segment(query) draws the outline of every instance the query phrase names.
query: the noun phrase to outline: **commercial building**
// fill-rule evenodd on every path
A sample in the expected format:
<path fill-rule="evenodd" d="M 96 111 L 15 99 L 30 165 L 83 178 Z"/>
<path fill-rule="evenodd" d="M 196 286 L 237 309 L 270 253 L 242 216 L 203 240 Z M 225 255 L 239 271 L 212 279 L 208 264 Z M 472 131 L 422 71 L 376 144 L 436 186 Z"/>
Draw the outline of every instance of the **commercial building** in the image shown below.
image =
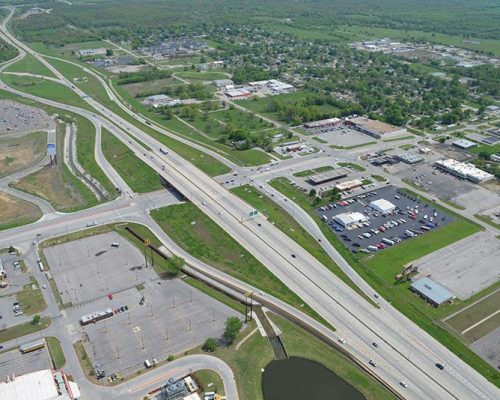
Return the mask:
<path fill-rule="evenodd" d="M 252 94 L 249 90 L 245 89 L 232 89 L 226 91 L 225 94 L 228 98 L 230 98 L 234 100 L 238 100 L 245 99 L 251 96 Z"/>
<path fill-rule="evenodd" d="M 427 301 L 436 307 L 437 307 L 444 303 L 452 301 L 454 297 L 449 291 L 433 281 L 429 278 L 425 277 L 413 282 L 410 286 L 410 290 L 411 290 L 419 295 Z"/>
<path fill-rule="evenodd" d="M 334 186 L 334 187 L 340 191 L 345 191 L 353 189 L 359 187 L 363 185 L 362 181 L 358 179 L 348 181 L 340 182 Z"/>
<path fill-rule="evenodd" d="M 408 134 L 407 130 L 404 128 L 391 125 L 377 120 L 373 120 L 366 117 L 356 117 L 344 121 L 344 124 L 372 137 L 379 139 L 384 138 L 384 139 L 391 138 L 405 134 Z"/>
<path fill-rule="evenodd" d="M 347 229 L 350 229 L 354 227 L 358 224 L 360 224 L 368 221 L 368 218 L 363 214 L 359 212 L 354 212 L 350 213 L 344 213 L 334 216 L 334 221 L 336 222 Z"/>
<path fill-rule="evenodd" d="M 423 161 L 425 159 L 419 155 L 415 153 L 411 152 L 407 152 L 393 156 L 397 159 L 407 164 L 413 165 Z"/>
<path fill-rule="evenodd" d="M 476 143 L 465 139 L 459 139 L 453 142 L 452 141 L 452 145 L 458 148 L 463 149 L 468 149 L 476 147 L 477 145 Z"/>
<path fill-rule="evenodd" d="M 105 48 L 96 48 L 94 49 L 81 49 L 78 51 L 78 55 L 81 56 L 91 56 L 102 55 L 106 55 L 107 51 L 107 49 Z"/>
<path fill-rule="evenodd" d="M 157 94 L 159 95 L 154 95 L 146 97 L 143 101 L 143 105 L 150 106 L 156 108 L 166 106 L 173 106 L 177 105 L 181 103 L 181 101 L 177 99 L 173 99 L 170 97 L 166 95 L 162 94 Z"/>
<path fill-rule="evenodd" d="M 396 207 L 394 204 L 384 199 L 380 199 L 370 202 L 370 207 L 377 212 L 381 213 L 382 214 L 387 214 L 392 212 L 395 211 Z"/>
<path fill-rule="evenodd" d="M 260 89 L 268 89 L 274 94 L 279 94 L 290 93 L 295 91 L 295 87 L 293 85 L 285 83 L 275 79 L 267 80 L 249 82 L 248 84 L 251 88 Z"/>
<path fill-rule="evenodd" d="M 491 160 L 496 162 L 500 162 L 500 153 L 496 153 L 498 154 L 492 154 L 490 158 L 491 158 Z"/>
<path fill-rule="evenodd" d="M 442 160 L 439 160 L 434 163 L 434 166 L 449 173 L 461 178 L 466 179 L 474 183 L 478 183 L 490 180 L 494 178 L 494 175 L 486 172 L 478 168 L 472 164 L 467 163 L 463 163 L 453 159 L 446 159 Z"/>
<path fill-rule="evenodd" d="M 304 128 L 311 129 L 320 128 L 331 127 L 337 125 L 341 122 L 341 119 L 337 118 L 327 118 L 329 119 L 325 119 L 311 122 L 307 122 L 303 124 Z"/>
<path fill-rule="evenodd" d="M 77 384 L 69 380 L 67 375 L 61 371 L 54 371 L 47 369 L 19 376 L 13 376 L 9 377 L 4 381 L 0 382 L 0 399 L 25 400 L 75 400 L 80 399 L 81 395 Z"/>
<path fill-rule="evenodd" d="M 232 80 L 228 79 L 221 79 L 219 80 L 214 80 L 213 82 L 216 87 L 220 89 L 221 88 L 223 88 L 227 86 L 231 86 L 235 84 L 234 83 Z"/>
<path fill-rule="evenodd" d="M 338 168 L 326 172 L 313 175 L 308 178 L 308 181 L 315 185 L 326 183 L 330 181 L 335 180 L 346 177 L 350 172 L 347 168 Z"/>
<path fill-rule="evenodd" d="M 189 398 L 188 396 L 195 393 L 199 389 L 195 381 L 189 376 L 184 377 L 186 378 L 181 379 L 169 378 L 165 385 L 161 389 L 160 395 L 162 399 L 167 400 L 177 400 Z"/>

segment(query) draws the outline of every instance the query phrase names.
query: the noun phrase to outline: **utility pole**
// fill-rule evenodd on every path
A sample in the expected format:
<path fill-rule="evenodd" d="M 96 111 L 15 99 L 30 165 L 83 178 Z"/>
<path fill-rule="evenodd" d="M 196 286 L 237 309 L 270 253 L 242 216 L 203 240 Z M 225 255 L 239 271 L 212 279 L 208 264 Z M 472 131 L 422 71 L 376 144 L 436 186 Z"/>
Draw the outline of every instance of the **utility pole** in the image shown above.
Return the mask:
<path fill-rule="evenodd" d="M 145 239 L 144 242 L 145 247 L 144 248 L 145 265 L 146 269 L 148 267 L 147 256 L 147 248 L 150 244 L 151 243 L 149 239 Z"/>

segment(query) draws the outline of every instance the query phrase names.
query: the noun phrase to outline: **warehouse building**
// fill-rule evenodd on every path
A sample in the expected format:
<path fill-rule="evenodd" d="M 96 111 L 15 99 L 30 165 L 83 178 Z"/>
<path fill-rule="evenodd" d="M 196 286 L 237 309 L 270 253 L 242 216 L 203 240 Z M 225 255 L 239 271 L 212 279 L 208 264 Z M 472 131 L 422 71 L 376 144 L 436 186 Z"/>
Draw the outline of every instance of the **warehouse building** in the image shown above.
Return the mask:
<path fill-rule="evenodd" d="M 434 163 L 434 166 L 451 174 L 461 178 L 466 179 L 474 183 L 479 183 L 493 179 L 494 175 L 486 172 L 478 168 L 472 164 L 464 163 L 458 161 L 453 159 L 445 159 L 443 160 L 439 160 Z"/>
<path fill-rule="evenodd" d="M 407 152 L 393 156 L 398 160 L 399 160 L 407 164 L 413 165 L 423 161 L 425 159 L 419 155 L 415 153 L 411 152 Z"/>
<path fill-rule="evenodd" d="M 402 135 L 407 135 L 408 133 L 406 129 L 401 127 L 397 127 L 377 120 L 373 120 L 366 117 L 357 117 L 344 121 L 344 124 L 353 128 L 361 132 L 377 139 L 383 139 L 391 138 Z"/>
<path fill-rule="evenodd" d="M 304 128 L 311 129 L 319 128 L 332 127 L 340 123 L 342 119 L 336 118 L 327 118 L 329 119 L 325 119 L 311 122 L 307 122 L 303 124 Z"/>
<path fill-rule="evenodd" d="M 308 178 L 308 181 L 312 183 L 313 185 L 317 185 L 325 183 L 342 178 L 346 177 L 350 171 L 345 168 L 338 168 L 326 172 L 313 175 Z"/>
<path fill-rule="evenodd" d="M 374 201 L 370 202 L 370 206 L 373 210 L 382 214 L 387 214 L 392 212 L 395 211 L 396 207 L 394 204 L 384 199 L 379 199 Z"/>
<path fill-rule="evenodd" d="M 466 150 L 469 149 L 476 147 L 477 145 L 476 143 L 465 139 L 460 139 L 453 142 L 452 143 L 453 146 L 458 148 Z"/>
<path fill-rule="evenodd" d="M 347 229 L 351 229 L 357 225 L 358 224 L 363 223 L 368 221 L 368 218 L 363 214 L 359 212 L 354 212 L 350 213 L 344 213 L 334 216 L 334 221 L 340 225 Z"/>
<path fill-rule="evenodd" d="M 225 95 L 229 98 L 234 100 L 238 100 L 245 99 L 251 96 L 252 94 L 249 90 L 245 89 L 233 89 L 225 91 Z"/>
<path fill-rule="evenodd" d="M 436 307 L 438 307 L 444 303 L 453 301 L 454 296 L 450 292 L 430 279 L 431 278 L 424 277 L 415 282 L 410 285 L 410 290 L 411 290 L 419 295 L 431 304 Z"/>
<path fill-rule="evenodd" d="M 146 97 L 143 101 L 144 105 L 156 108 L 160 107 L 169 106 L 173 106 L 177 105 L 181 103 L 181 101 L 177 99 L 173 99 L 170 97 L 166 95 L 162 94 L 157 94 L 159 95 L 154 95 Z"/>
<path fill-rule="evenodd" d="M 82 398 L 77 384 L 69 380 L 67 375 L 61 371 L 54 371 L 47 369 L 19 376 L 13 376 L 9 377 L 4 381 L 0 382 L 0 399 L 31 400 L 77 400 Z"/>
<path fill-rule="evenodd" d="M 345 191 L 353 189 L 359 187 L 363 185 L 363 183 L 362 181 L 358 179 L 354 179 L 354 180 L 342 182 L 340 182 L 334 186 L 334 187 L 340 191 Z"/>

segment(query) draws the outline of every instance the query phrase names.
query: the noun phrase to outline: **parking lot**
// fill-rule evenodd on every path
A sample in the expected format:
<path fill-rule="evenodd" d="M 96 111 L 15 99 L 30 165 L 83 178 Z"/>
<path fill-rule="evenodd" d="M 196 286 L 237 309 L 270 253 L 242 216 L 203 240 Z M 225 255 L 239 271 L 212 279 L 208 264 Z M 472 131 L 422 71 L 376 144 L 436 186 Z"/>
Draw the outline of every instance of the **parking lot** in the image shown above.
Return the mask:
<path fill-rule="evenodd" d="M 500 326 L 493 331 L 475 342 L 470 346 L 472 350 L 480 356 L 487 362 L 496 369 L 500 369 Z"/>
<path fill-rule="evenodd" d="M 500 248 L 497 237 L 488 232 L 479 232 L 414 261 L 413 264 L 418 267 L 420 276 L 431 276 L 433 280 L 441 284 L 450 290 L 461 299 L 466 299 L 498 281 L 498 260 L 500 260 Z"/>
<path fill-rule="evenodd" d="M 337 203 L 326 207 L 322 211 L 319 207 L 315 211 L 321 218 L 325 217 L 332 230 L 345 245 L 353 252 L 361 251 L 365 252 L 382 250 L 392 245 L 388 243 L 382 243 L 382 239 L 387 239 L 395 242 L 394 245 L 403 240 L 412 239 L 406 231 L 411 231 L 414 236 L 424 234 L 428 230 L 421 228 L 432 216 L 434 224 L 440 224 L 436 227 L 427 229 L 436 229 L 453 221 L 453 217 L 433 208 L 432 204 L 427 203 L 420 199 L 399 191 L 399 187 L 387 186 L 363 195 L 350 198 L 347 205 L 342 206 Z M 337 214 L 359 212 L 365 215 L 369 219 L 364 225 L 359 224 L 350 229 L 346 229 L 332 220 Z M 394 204 L 398 211 L 387 215 L 376 212 L 369 207 L 369 203 L 379 199 L 384 199 Z M 415 220 L 409 216 L 408 210 L 415 212 Z"/>
<path fill-rule="evenodd" d="M 6 376 L 13 373 L 17 376 L 45 369 L 52 368 L 52 365 L 49 353 L 47 347 L 43 348 L 23 355 L 17 348 L 6 352 L 0 353 L 0 376 L 3 381 L 6 377 Z M 26 343 L 20 340 L 18 340 L 20 345 Z"/>
<path fill-rule="evenodd" d="M 175 355 L 201 344 L 209 337 L 220 337 L 224 330 L 225 320 L 230 316 L 238 316 L 237 312 L 183 282 L 179 279 L 167 280 L 158 280 L 146 283 L 144 290 L 130 289 L 113 296 L 113 305 L 128 305 L 128 311 L 122 312 L 104 320 L 77 328 L 83 335 L 85 347 L 94 364 L 101 364 L 107 377 L 116 371 L 124 377 L 144 368 L 144 361 L 155 358 L 159 361 L 164 361 L 170 354 Z M 107 297 L 92 304 L 93 312 L 110 306 Z M 71 317 L 76 319 L 86 312 L 92 311 L 86 306 L 71 310 Z M 143 296 L 145 301 L 140 305 Z"/>
<path fill-rule="evenodd" d="M 13 102 L 9 100 L 0 100 L 0 135 L 35 131 L 53 128 L 54 124 L 46 112 L 40 109 Z"/>
<path fill-rule="evenodd" d="M 56 282 L 58 290 L 65 304 L 70 303 L 74 305 L 91 301 L 103 296 L 130 288 L 147 281 L 158 278 L 152 266 L 145 267 L 144 255 L 133 245 L 115 232 L 110 232 L 46 248 L 43 252 L 49 265 L 50 271 Z M 111 243 L 118 243 L 119 247 L 112 247 Z"/>
<path fill-rule="evenodd" d="M 330 145 L 348 148 L 354 146 L 359 146 L 365 144 L 376 142 L 376 139 L 349 127 L 345 126 L 334 126 L 332 127 L 328 127 L 307 129 L 308 134 L 312 134 L 325 141 Z"/>

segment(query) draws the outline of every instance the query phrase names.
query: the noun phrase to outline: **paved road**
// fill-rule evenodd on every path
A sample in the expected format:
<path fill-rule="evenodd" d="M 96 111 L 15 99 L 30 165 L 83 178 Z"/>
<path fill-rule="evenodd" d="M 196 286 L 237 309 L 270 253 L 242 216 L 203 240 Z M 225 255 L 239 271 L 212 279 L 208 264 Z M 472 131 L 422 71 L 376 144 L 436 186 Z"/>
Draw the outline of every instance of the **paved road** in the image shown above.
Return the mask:
<path fill-rule="evenodd" d="M 120 117 L 90 99 L 85 100 L 109 119 L 99 118 L 103 125 L 134 151 L 145 162 L 161 174 L 265 265 L 280 279 L 349 339 L 350 351 L 360 360 L 376 359 L 380 362 L 375 372 L 381 378 L 407 398 L 423 399 L 436 398 L 442 399 L 453 398 L 497 398 L 499 391 L 495 387 L 420 329 L 400 315 L 394 320 L 384 309 L 378 310 L 373 308 L 348 287 L 290 239 L 272 225 L 262 220 L 243 220 L 251 208 L 186 161 L 172 152 L 166 157 L 159 152 L 159 143 Z M 439 360 L 446 364 L 446 371 L 438 376 L 434 363 Z M 145 152 L 136 141 L 131 141 L 129 135 L 136 138 L 152 148 L 152 152 Z M 85 111 L 52 102 L 56 106 L 85 115 Z M 2 34 L 19 47 L 23 47 L 3 29 Z M 409 383 L 409 388 L 402 388 L 398 382 L 403 379 Z M 376 350 L 370 343 L 375 340 L 381 344 Z M 60 226 L 62 221 L 54 221 L 53 230 Z M 73 89 L 80 95 L 85 94 L 78 89 Z M 29 52 L 43 61 L 35 52 Z M 55 74 L 63 80 L 56 69 Z M 127 130 L 127 135 L 119 126 Z M 97 210 L 95 218 L 100 216 Z"/>

